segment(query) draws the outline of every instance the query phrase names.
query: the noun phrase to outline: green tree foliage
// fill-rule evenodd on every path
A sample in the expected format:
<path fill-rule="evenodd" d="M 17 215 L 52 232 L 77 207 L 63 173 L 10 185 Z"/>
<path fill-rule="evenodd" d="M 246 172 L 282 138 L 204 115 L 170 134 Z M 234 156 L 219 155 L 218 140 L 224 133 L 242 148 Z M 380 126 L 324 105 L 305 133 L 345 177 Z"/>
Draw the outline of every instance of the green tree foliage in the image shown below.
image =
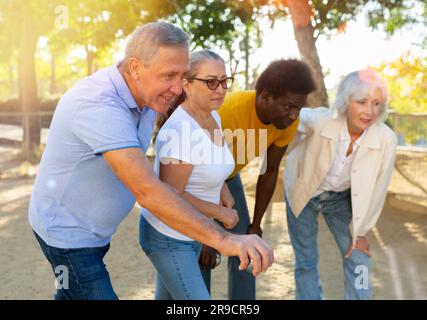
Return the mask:
<path fill-rule="evenodd" d="M 275 6 L 278 10 L 282 10 L 291 15 L 305 13 L 311 23 L 304 28 L 296 25 L 294 21 L 302 18 L 293 16 L 294 27 L 296 38 L 301 55 L 306 62 L 313 68 L 316 80 L 320 86 L 322 92 L 316 93 L 311 105 L 323 105 L 327 96 L 326 90 L 322 84 L 324 76 L 315 43 L 319 36 L 324 36 L 329 37 L 335 33 L 345 31 L 346 24 L 353 19 L 365 9 L 367 13 L 367 23 L 374 29 L 382 29 L 390 34 L 405 26 L 410 26 L 418 24 L 426 25 L 426 9 L 427 3 L 423 0 L 351 0 L 347 1 L 331 0 L 270 0 L 269 4 Z M 294 10 L 294 13 L 290 12 L 291 4 L 294 8 L 304 4 L 311 7 L 311 11 L 303 10 Z M 419 8 L 420 14 L 414 14 L 414 7 Z M 424 47 L 426 42 L 424 35 Z"/>
<path fill-rule="evenodd" d="M 376 68 L 387 82 L 389 92 L 390 100 L 389 104 L 392 109 L 400 113 L 408 113 L 427 112 L 427 57 L 414 57 L 408 53 L 394 61 L 385 63 Z"/>
<path fill-rule="evenodd" d="M 427 125 L 426 116 L 427 118 L 427 56 L 413 56 L 408 52 L 397 60 L 382 64 L 375 69 L 381 73 L 382 77 L 386 80 L 390 97 L 389 105 L 392 110 L 399 114 L 390 114 L 389 121 L 398 135 L 401 143 L 417 145 L 427 145 L 426 139 Z"/>
<path fill-rule="evenodd" d="M 257 21 L 261 18 L 267 16 L 273 21 L 282 13 L 272 8 L 262 11 L 268 4 L 268 0 L 223 0 L 219 1 L 209 0 L 150 0 L 144 2 L 144 11 L 148 20 L 166 19 L 178 25 L 192 37 L 192 49 L 199 48 L 221 49 L 228 53 L 229 68 L 233 75 L 242 74 L 245 80 L 245 88 L 252 87 L 257 70 L 257 66 L 250 66 L 249 57 L 254 51 L 262 45 L 262 35 Z M 241 69 L 242 60 L 244 65 Z"/>
<path fill-rule="evenodd" d="M 23 123 L 24 130 L 23 149 L 25 158 L 34 160 L 34 155 L 40 144 L 40 118 L 32 114 L 39 109 L 39 100 L 37 92 L 37 82 L 35 66 L 35 54 L 39 38 L 54 26 L 54 9 L 58 2 L 57 0 L 5 0 L 0 2 L 0 19 L 2 24 L 12 31 L 17 42 L 18 58 L 19 87 L 18 94 L 21 109 L 24 113 Z"/>
<path fill-rule="evenodd" d="M 426 27 L 427 17 L 427 2 L 418 0 L 377 0 L 369 2 L 374 7 L 368 12 L 369 24 L 372 28 L 381 28 L 389 34 L 393 34 L 398 30 L 409 25 L 422 24 Z"/>
<path fill-rule="evenodd" d="M 64 42 L 83 48 L 86 54 L 87 74 L 93 73 L 95 60 L 101 56 L 103 52 L 108 51 L 116 40 L 125 36 L 130 33 L 141 20 L 139 7 L 134 1 L 126 0 L 105 0 L 101 1 L 95 0 L 76 1 L 70 0 L 66 0 L 64 3 L 68 11 L 69 21 L 69 26 L 61 30 L 52 32 L 50 36 L 50 42 L 55 46 L 56 43 Z"/>

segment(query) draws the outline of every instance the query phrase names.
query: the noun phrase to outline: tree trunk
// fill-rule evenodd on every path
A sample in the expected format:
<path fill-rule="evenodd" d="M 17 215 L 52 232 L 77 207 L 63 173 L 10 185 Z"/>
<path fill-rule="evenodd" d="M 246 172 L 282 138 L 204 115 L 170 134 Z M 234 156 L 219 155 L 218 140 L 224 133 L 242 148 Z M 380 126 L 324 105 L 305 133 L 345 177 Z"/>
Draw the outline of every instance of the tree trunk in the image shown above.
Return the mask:
<path fill-rule="evenodd" d="M 312 107 L 317 106 L 327 106 L 329 105 L 327 93 L 324 81 L 324 77 L 315 43 L 314 33 L 314 29 L 311 23 L 312 9 L 307 0 L 286 0 L 285 2 L 288 6 L 292 21 L 294 30 L 294 33 L 302 59 L 305 62 L 311 67 L 315 81 L 317 86 L 317 90 L 309 95 L 307 104 Z"/>
<path fill-rule="evenodd" d="M 229 57 L 229 65 L 231 76 L 235 76 L 233 68 L 233 53 L 232 49 L 227 47 L 226 49 L 227 49 Z"/>
<path fill-rule="evenodd" d="M 93 72 L 93 64 L 95 55 L 86 45 L 86 54 L 87 70 L 87 74 L 88 76 L 92 74 Z"/>
<path fill-rule="evenodd" d="M 249 50 L 250 31 L 250 27 L 249 23 L 246 23 L 245 26 L 244 46 L 245 64 L 245 90 L 248 90 L 249 88 L 249 57 L 250 53 Z"/>
<path fill-rule="evenodd" d="M 93 73 L 97 72 L 99 69 L 99 65 L 98 60 L 94 59 L 93 68 Z"/>
<path fill-rule="evenodd" d="M 21 8 L 22 18 L 22 26 L 20 40 L 19 60 L 20 88 L 19 92 L 23 115 L 23 128 L 24 132 L 23 143 L 23 152 L 24 158 L 31 161 L 35 161 L 36 152 L 40 144 L 40 137 L 41 125 L 40 116 L 35 114 L 39 109 L 39 104 L 37 92 L 37 87 L 35 67 L 35 55 L 36 47 L 39 35 L 34 33 L 33 21 L 33 17 L 30 6 L 23 5 Z"/>
<path fill-rule="evenodd" d="M 52 95 L 56 94 L 57 90 L 56 81 L 56 61 L 55 57 L 53 53 L 51 53 L 51 70 L 50 85 L 50 89 L 49 91 L 51 95 Z"/>
<path fill-rule="evenodd" d="M 9 63 L 9 77 L 10 91 L 11 97 L 14 97 L 16 93 L 16 89 L 15 74 L 14 65 L 12 62 L 12 58 Z"/>
<path fill-rule="evenodd" d="M 232 48 L 230 47 L 227 48 L 227 49 L 229 56 L 229 60 L 230 72 L 232 77 L 235 77 L 237 73 L 237 69 L 239 65 L 239 60 L 236 60 L 233 55 L 234 52 Z M 233 64 L 234 62 L 234 66 Z"/>

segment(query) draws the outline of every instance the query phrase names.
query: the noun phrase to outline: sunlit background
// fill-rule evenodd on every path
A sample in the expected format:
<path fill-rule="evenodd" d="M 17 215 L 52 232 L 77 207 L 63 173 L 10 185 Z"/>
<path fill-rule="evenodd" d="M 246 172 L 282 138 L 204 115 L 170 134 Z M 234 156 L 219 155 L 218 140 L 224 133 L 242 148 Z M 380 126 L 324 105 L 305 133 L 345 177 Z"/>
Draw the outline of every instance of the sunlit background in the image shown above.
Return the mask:
<path fill-rule="evenodd" d="M 79 80 L 122 59 L 127 36 L 138 25 L 160 19 L 172 22 L 186 31 L 192 38 L 191 50 L 206 48 L 219 52 L 226 61 L 228 72 L 236 78 L 233 89 L 252 89 L 258 76 L 273 59 L 293 57 L 304 60 L 311 67 L 319 89 L 309 97 L 309 106 L 331 105 L 338 82 L 345 75 L 355 70 L 369 67 L 378 71 L 387 82 L 390 95 L 388 125 L 397 133 L 399 144 L 398 153 L 385 211 L 386 217 L 374 231 L 374 248 L 378 248 L 378 264 L 374 281 L 380 299 L 427 298 L 427 116 L 427 5 L 425 0 L 159 0 L 0 0 L 0 235 L 2 263 L 0 267 L 0 298 L 47 298 L 51 290 L 42 279 L 50 276 L 33 241 L 26 219 L 28 200 L 58 98 Z M 271 278 L 259 286 L 261 297 L 279 299 L 292 297 L 291 271 L 292 257 L 283 219 L 284 205 L 281 193 L 269 209 L 274 215 L 267 215 L 265 230 L 273 230 L 267 237 L 275 246 L 279 257 Z M 150 298 L 154 285 L 154 273 L 145 274 L 139 266 L 131 264 L 129 274 L 114 273 L 114 268 L 120 269 L 120 263 L 134 254 L 121 249 L 111 253 L 113 282 L 127 284 L 118 287 L 119 296 L 127 298 Z M 135 243 L 129 237 L 134 231 L 135 218 L 129 218 L 117 236 L 132 249 Z M 32 273 L 39 275 L 25 284 L 16 281 L 16 276 L 27 276 Z M 136 282 L 132 272 L 142 272 L 142 282 Z M 19 259 L 10 251 L 10 246 L 23 253 Z M 254 181 L 245 180 L 245 187 L 251 190 Z M 225 293 L 215 292 L 214 298 L 225 298 Z M 248 191 L 248 202 L 253 205 L 253 195 Z M 335 275 L 330 275 L 329 289 L 333 285 Z M 226 281 L 220 275 L 215 281 Z M 286 281 L 280 276 L 287 273 Z M 340 298 L 338 292 L 331 297 Z"/>

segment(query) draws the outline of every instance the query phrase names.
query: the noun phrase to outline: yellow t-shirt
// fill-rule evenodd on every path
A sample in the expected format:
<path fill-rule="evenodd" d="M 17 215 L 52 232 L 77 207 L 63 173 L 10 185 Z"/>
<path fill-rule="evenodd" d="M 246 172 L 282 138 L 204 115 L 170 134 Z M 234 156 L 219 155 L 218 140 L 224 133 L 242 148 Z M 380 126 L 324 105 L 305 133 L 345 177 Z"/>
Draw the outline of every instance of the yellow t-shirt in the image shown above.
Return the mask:
<path fill-rule="evenodd" d="M 221 118 L 223 133 L 228 144 L 233 150 L 233 154 L 236 164 L 233 172 L 229 177 L 233 177 L 252 160 L 261 155 L 273 144 L 279 147 L 283 147 L 287 145 L 291 142 L 297 131 L 299 120 L 294 121 L 290 127 L 280 130 L 275 127 L 271 124 L 268 125 L 264 124 L 258 119 L 255 108 L 255 103 L 256 93 L 253 89 L 252 91 L 236 91 L 227 94 L 223 103 L 218 111 Z"/>

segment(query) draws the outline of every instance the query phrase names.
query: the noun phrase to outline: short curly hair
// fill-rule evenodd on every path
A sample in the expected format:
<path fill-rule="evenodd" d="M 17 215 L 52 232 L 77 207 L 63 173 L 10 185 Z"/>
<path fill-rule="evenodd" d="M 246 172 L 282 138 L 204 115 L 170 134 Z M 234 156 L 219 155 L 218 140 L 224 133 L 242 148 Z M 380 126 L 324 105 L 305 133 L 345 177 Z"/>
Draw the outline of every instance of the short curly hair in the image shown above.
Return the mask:
<path fill-rule="evenodd" d="M 289 92 L 299 94 L 308 94 L 312 92 L 317 88 L 309 66 L 305 63 L 296 59 L 283 59 L 281 60 L 277 60 L 271 63 L 260 75 L 256 83 L 255 89 L 258 96 L 264 90 L 274 97 L 272 98 L 277 98 Z"/>

